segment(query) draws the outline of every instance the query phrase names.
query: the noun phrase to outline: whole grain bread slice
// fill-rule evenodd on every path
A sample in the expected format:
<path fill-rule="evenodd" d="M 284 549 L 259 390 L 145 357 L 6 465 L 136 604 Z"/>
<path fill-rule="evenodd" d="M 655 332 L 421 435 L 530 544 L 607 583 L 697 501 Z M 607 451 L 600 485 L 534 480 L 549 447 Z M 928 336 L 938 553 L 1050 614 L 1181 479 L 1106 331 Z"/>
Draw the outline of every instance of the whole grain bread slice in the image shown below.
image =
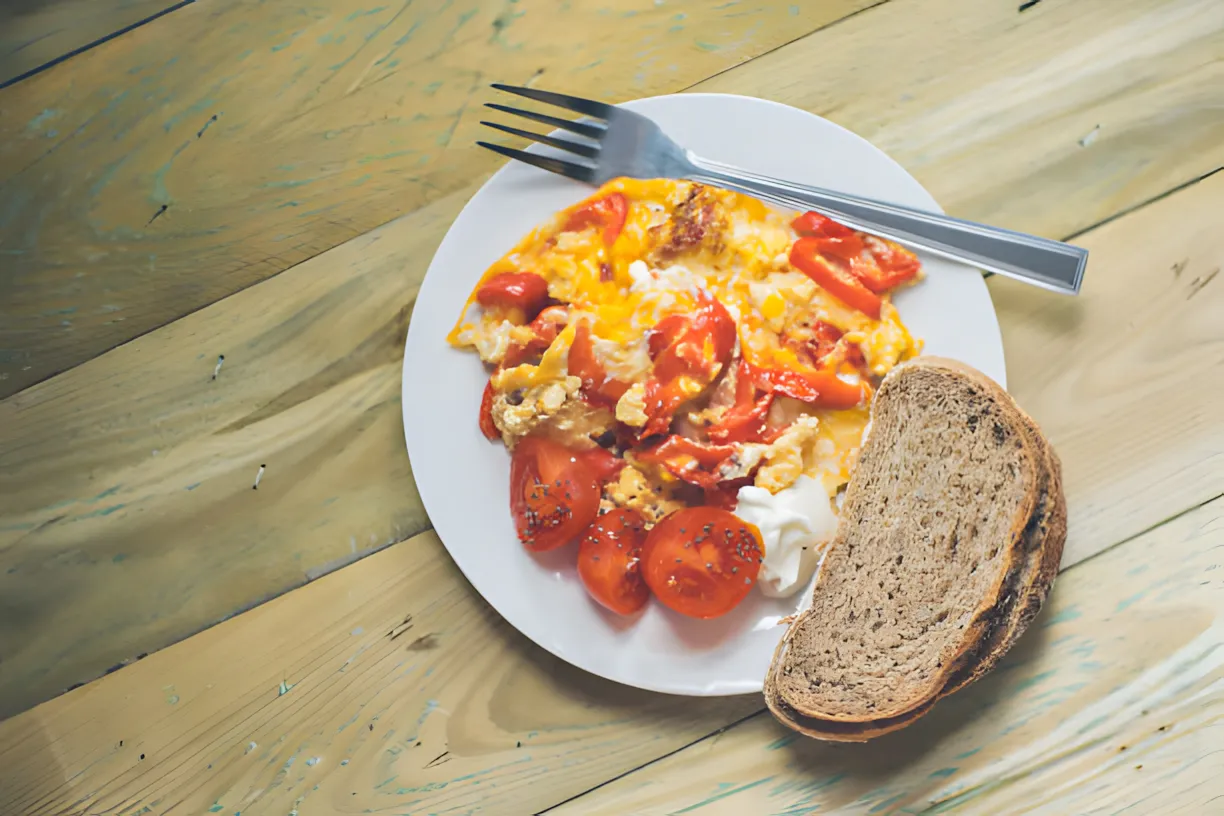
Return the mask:
<path fill-rule="evenodd" d="M 838 534 L 825 557 L 809 609 L 795 619 L 778 648 L 766 683 L 767 701 L 783 721 L 810 721 L 805 727 L 860 739 L 900 727 L 928 709 L 950 683 L 970 682 L 983 660 L 1018 627 L 1013 622 L 1019 590 L 1041 572 L 1031 564 L 1045 562 L 1044 544 L 1032 545 L 1034 524 L 1044 530 L 1051 456 L 1036 427 L 995 382 L 964 365 L 937 358 L 920 358 L 895 369 L 883 383 L 873 405 L 871 430 L 847 493 Z M 1034 563 L 1029 547 L 1043 556 Z"/>
<path fill-rule="evenodd" d="M 931 710 L 936 702 L 977 679 L 992 669 L 1023 632 L 1043 604 L 1059 566 L 1066 535 L 1066 506 L 1062 488 L 1060 462 L 1034 422 L 1029 420 L 1030 432 L 1043 451 L 1044 466 L 1040 498 L 1023 537 L 1023 567 L 1013 571 L 1010 587 L 1000 598 L 994 625 L 964 666 L 935 697 L 896 717 L 862 723 L 846 723 L 807 717 L 793 710 L 776 694 L 774 685 L 768 680 L 765 685 L 765 701 L 776 719 L 795 730 L 817 739 L 840 742 L 863 742 L 905 727 Z"/>

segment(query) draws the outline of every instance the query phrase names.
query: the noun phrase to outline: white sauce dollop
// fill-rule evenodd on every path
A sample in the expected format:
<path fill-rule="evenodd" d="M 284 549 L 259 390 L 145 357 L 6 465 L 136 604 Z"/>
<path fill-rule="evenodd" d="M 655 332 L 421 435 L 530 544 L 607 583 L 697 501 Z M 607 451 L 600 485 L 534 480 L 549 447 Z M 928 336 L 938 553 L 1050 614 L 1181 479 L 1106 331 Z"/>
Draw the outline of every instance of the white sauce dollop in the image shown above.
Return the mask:
<path fill-rule="evenodd" d="M 763 488 L 748 486 L 739 489 L 735 515 L 759 528 L 765 549 L 757 583 L 762 592 L 768 597 L 788 597 L 807 585 L 818 565 L 825 545 L 836 533 L 837 519 L 827 494 L 819 482 L 809 476 L 800 476 L 793 484 L 774 494 Z"/>

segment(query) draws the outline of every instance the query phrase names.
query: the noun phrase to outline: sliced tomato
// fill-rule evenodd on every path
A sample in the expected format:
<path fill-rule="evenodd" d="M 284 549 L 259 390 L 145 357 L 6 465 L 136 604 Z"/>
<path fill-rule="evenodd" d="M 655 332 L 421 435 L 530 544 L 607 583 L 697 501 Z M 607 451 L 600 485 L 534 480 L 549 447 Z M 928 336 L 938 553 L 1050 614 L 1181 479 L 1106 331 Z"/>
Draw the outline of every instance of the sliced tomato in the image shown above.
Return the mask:
<path fill-rule="evenodd" d="M 616 480 L 626 463 L 623 459 L 603 448 L 596 448 L 576 453 L 576 458 L 588 467 L 600 485 L 604 485 L 612 481 Z"/>
<path fill-rule="evenodd" d="M 678 479 L 703 487 L 712 487 L 721 480 L 719 469 L 737 451 L 733 445 L 717 445 L 705 444 L 674 434 L 657 444 L 635 453 L 636 458 L 645 463 L 661 466 Z"/>
<path fill-rule="evenodd" d="M 777 369 L 747 366 L 757 387 L 805 402 L 819 408 L 842 410 L 852 408 L 866 401 L 870 394 L 869 386 L 863 381 L 856 383 L 847 382 L 832 371 L 806 368 Z"/>
<path fill-rule="evenodd" d="M 623 615 L 629 615 L 643 608 L 650 598 L 650 591 L 642 577 L 640 562 L 646 539 L 646 532 L 642 516 L 633 510 L 618 508 L 597 518 L 586 531 L 580 545 L 578 559 L 578 574 L 584 586 L 593 599 L 611 611 Z"/>
<path fill-rule="evenodd" d="M 853 269 L 863 284 L 874 292 L 880 293 L 916 279 L 921 268 L 921 263 L 915 254 L 896 244 L 873 236 L 865 236 L 864 241 L 865 247 L 874 261 L 872 265 L 864 265 L 861 271 Z"/>
<path fill-rule="evenodd" d="M 546 305 L 548 300 L 548 285 L 544 278 L 536 274 L 524 272 L 507 272 L 497 274 L 481 285 L 476 294 L 476 301 L 486 308 L 515 309 L 522 313 L 524 323 L 532 321 Z"/>
<path fill-rule="evenodd" d="M 656 326 L 647 342 L 654 360 L 651 378 L 646 383 L 646 412 L 648 420 L 642 433 L 647 436 L 666 432 L 676 411 L 682 404 L 698 395 L 715 380 L 732 355 L 736 339 L 736 323 L 724 306 L 708 293 L 702 291 L 697 308 L 691 314 L 668 316 Z"/>
<path fill-rule="evenodd" d="M 482 397 L 479 414 L 479 427 L 484 436 L 491 441 L 497 441 L 501 440 L 501 435 L 494 422 L 491 413 L 495 393 L 490 379 L 486 385 Z"/>
<path fill-rule="evenodd" d="M 844 261 L 840 264 L 823 256 L 820 247 L 821 239 L 814 237 L 804 237 L 797 240 L 792 246 L 789 257 L 791 265 L 803 272 L 817 284 L 848 305 L 877 320 L 880 316 L 882 303 L 879 297 L 865 286 L 850 272 L 849 267 Z"/>
<path fill-rule="evenodd" d="M 767 391 L 758 397 L 758 389 L 753 379 L 747 362 L 741 359 L 739 366 L 735 371 L 735 404 L 725 412 L 716 424 L 707 429 L 708 436 L 716 442 L 724 443 L 737 442 L 760 442 L 767 432 L 767 417 L 775 395 Z"/>
<path fill-rule="evenodd" d="M 587 203 L 571 213 L 564 226 L 563 231 L 581 231 L 591 227 L 599 227 L 602 231 L 602 239 L 606 245 L 611 246 L 622 231 L 628 212 L 628 201 L 622 193 L 613 193 L 606 196 Z"/>
<path fill-rule="evenodd" d="M 540 437 L 528 437 L 518 442 L 511 459 L 510 505 L 519 538 L 528 550 L 539 552 L 558 548 L 577 538 L 597 516 L 600 497 L 600 488 L 589 466 L 574 453 L 556 442 Z"/>
<path fill-rule="evenodd" d="M 568 363 L 569 373 L 582 379 L 584 396 L 592 403 L 614 406 L 620 398 L 628 389 L 629 385 L 610 377 L 606 370 L 595 354 L 589 326 L 583 321 L 576 328 L 573 342 L 569 350 Z"/>
<path fill-rule="evenodd" d="M 675 611 L 688 616 L 705 619 L 723 615 L 739 604 L 751 589 L 757 577 L 764 550 L 759 530 L 726 510 L 713 507 L 698 507 L 681 510 L 665 518 L 651 530 L 647 537 L 643 570 L 646 584 L 660 601 Z"/>

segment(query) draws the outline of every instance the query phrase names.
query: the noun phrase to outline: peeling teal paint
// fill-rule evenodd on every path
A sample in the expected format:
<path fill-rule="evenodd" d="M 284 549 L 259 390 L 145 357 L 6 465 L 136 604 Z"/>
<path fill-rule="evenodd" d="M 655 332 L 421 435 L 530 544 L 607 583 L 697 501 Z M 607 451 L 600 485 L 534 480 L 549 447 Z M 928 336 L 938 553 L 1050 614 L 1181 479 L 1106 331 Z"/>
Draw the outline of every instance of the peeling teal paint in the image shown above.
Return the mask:
<path fill-rule="evenodd" d="M 929 774 L 929 778 L 945 778 L 954 775 L 959 769 L 955 767 L 948 768 L 941 768 Z"/>
<path fill-rule="evenodd" d="M 186 491 L 191 491 L 199 487 L 203 483 L 197 482 L 184 487 Z"/>
<path fill-rule="evenodd" d="M 695 804 L 680 810 L 673 812 L 677 814 L 692 812 L 707 805 L 712 804 L 733 795 L 766 783 L 772 780 L 774 776 L 770 776 L 760 780 L 717 793 Z"/>
<path fill-rule="evenodd" d="M 871 808 L 868 812 L 871 813 L 876 813 L 881 811 L 900 801 L 904 796 L 904 794 L 898 794 L 883 801 Z"/>
<path fill-rule="evenodd" d="M 1146 593 L 1145 591 L 1134 594 L 1124 599 L 1117 604 L 1115 609 L 1115 613 L 1121 612 L 1125 610 L 1135 603 L 1143 598 Z"/>
<path fill-rule="evenodd" d="M 119 564 L 127 558 L 126 554 L 120 553 L 115 555 L 112 559 L 112 563 Z"/>
<path fill-rule="evenodd" d="M 268 182 L 261 186 L 264 188 L 295 188 L 314 183 L 315 179 L 308 179 L 306 180 L 298 180 L 278 182 Z"/>
<path fill-rule="evenodd" d="M 1082 617 L 1082 614 L 1074 604 L 1051 616 L 1045 623 L 1043 628 L 1047 628 L 1058 624 L 1072 621 Z"/>
<path fill-rule="evenodd" d="M 106 490 L 94 497 L 91 501 L 95 502 L 107 497 L 115 494 L 121 489 L 122 485 L 117 485 Z M 70 311 L 76 311 L 74 309 Z"/>
<path fill-rule="evenodd" d="M 1049 670 L 1032 676 L 1021 681 L 1014 686 L 1014 691 L 1018 692 L 1033 687 L 1057 673 L 1057 670 Z"/>
<path fill-rule="evenodd" d="M 35 116 L 27 123 L 26 128 L 31 131 L 37 130 L 42 127 L 45 123 L 58 116 L 63 112 L 58 109 L 52 108 L 47 108 Z"/>
<path fill-rule="evenodd" d="M 960 754 L 954 757 L 954 759 L 961 760 L 972 756 L 980 752 L 982 749 L 979 747 Z"/>
<path fill-rule="evenodd" d="M 697 48 L 703 51 L 712 52 L 721 50 L 721 46 L 703 41 L 695 41 L 694 43 Z"/>
<path fill-rule="evenodd" d="M 72 521 L 77 521 L 95 517 L 103 517 L 112 514 L 125 507 L 125 504 L 117 504 L 88 513 L 83 514 L 75 517 Z"/>
<path fill-rule="evenodd" d="M 767 750 L 778 750 L 791 744 L 795 741 L 797 735 L 787 735 L 772 742 L 767 746 Z"/>

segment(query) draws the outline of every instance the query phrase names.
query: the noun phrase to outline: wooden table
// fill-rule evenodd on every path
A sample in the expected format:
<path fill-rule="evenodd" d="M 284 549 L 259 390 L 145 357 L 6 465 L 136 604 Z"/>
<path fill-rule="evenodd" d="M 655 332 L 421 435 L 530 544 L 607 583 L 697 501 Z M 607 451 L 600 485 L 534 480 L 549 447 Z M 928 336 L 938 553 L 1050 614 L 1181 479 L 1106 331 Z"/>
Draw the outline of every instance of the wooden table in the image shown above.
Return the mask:
<path fill-rule="evenodd" d="M 1224 5 L 1217 0 L 620 0 L 417 0 L 405 3 L 61 0 L 0 22 L 0 243 L 0 718 L 0 814 L 644 813 L 1223 813 L 1224 794 L 1224 172 Z M 828 746 L 796 738 L 763 713 L 760 697 L 684 700 L 618 687 L 560 663 L 509 628 L 464 581 L 429 528 L 402 445 L 400 390 L 402 344 L 423 270 L 454 215 L 498 163 L 473 147 L 488 81 L 539 85 L 612 100 L 687 90 L 747 93 L 806 108 L 856 131 L 896 157 L 954 214 L 1079 242 L 1093 251 L 1083 295 L 1071 300 L 992 278 L 1014 394 L 1048 431 L 1064 462 L 1072 523 L 1061 576 L 1044 614 L 998 670 L 909 729 L 865 746 Z"/>

